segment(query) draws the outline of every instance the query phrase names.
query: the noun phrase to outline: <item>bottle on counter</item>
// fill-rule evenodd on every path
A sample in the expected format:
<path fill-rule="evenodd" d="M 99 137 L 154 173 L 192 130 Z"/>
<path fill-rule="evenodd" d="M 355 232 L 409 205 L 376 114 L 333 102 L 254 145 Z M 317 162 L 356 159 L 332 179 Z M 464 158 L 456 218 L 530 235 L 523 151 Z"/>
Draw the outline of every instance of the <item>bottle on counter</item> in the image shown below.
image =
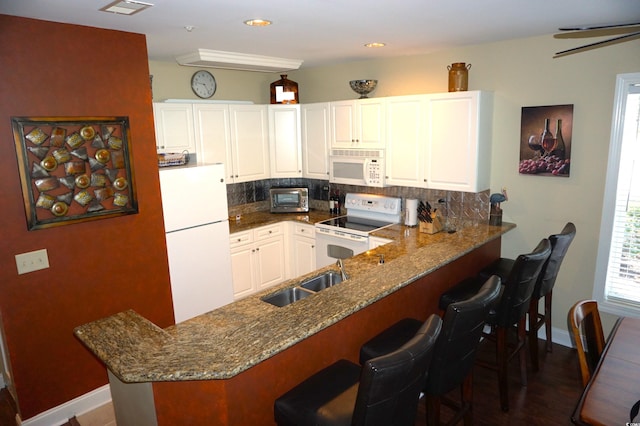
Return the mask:
<path fill-rule="evenodd" d="M 331 192 L 329 198 L 329 213 L 331 214 L 335 214 L 336 210 L 336 197 L 334 192 Z"/>

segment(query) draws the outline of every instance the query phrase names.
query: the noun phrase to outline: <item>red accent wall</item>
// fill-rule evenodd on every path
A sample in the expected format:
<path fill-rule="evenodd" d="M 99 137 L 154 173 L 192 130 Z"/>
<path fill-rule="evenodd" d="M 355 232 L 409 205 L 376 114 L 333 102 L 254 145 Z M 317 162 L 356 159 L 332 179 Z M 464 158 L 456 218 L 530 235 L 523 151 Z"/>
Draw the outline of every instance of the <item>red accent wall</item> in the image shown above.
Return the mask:
<path fill-rule="evenodd" d="M 155 140 L 146 43 L 144 35 L 0 15 L 0 259 L 0 313 L 20 415 L 27 419 L 108 383 L 105 367 L 72 334 L 76 326 L 131 308 L 161 327 L 173 324 L 173 316 L 155 150 Z M 132 152 L 139 210 L 138 214 L 28 232 L 10 120 L 11 116 L 129 116 Z M 50 268 L 22 275 L 17 274 L 14 255 L 43 248 L 48 250 Z"/>

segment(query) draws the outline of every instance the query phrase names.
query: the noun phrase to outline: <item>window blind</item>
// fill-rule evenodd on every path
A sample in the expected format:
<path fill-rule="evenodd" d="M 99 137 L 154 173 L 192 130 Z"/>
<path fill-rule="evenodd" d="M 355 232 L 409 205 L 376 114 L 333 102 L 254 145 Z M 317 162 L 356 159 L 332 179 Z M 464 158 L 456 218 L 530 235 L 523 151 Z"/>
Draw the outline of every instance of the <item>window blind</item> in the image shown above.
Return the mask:
<path fill-rule="evenodd" d="M 640 87 L 631 86 L 627 98 L 621 148 L 611 241 L 606 279 L 605 298 L 609 301 L 640 309 Z"/>

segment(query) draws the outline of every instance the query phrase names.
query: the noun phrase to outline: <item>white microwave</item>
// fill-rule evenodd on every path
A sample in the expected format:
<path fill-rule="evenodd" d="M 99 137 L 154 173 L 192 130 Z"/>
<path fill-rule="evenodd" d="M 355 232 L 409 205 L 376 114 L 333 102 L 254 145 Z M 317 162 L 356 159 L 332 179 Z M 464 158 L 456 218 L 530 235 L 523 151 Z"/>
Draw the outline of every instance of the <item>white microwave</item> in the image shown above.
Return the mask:
<path fill-rule="evenodd" d="M 364 150 L 332 149 L 330 157 L 330 182 L 334 183 L 356 185 L 372 187 L 383 187 L 385 173 L 384 150 Z"/>

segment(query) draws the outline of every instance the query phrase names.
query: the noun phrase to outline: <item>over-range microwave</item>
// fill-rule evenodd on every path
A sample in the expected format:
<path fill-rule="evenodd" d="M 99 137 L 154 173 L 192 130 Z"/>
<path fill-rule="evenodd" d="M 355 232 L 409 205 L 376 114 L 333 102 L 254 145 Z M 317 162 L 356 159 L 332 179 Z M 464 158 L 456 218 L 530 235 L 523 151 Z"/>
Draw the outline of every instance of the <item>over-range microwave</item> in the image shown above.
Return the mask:
<path fill-rule="evenodd" d="M 270 189 L 270 212 L 275 213 L 304 212 L 309 212 L 309 203 L 308 188 L 298 187 L 299 188 L 287 187 L 274 187 Z"/>
<path fill-rule="evenodd" d="M 384 187 L 384 182 L 385 167 L 384 158 L 384 150 L 360 150 L 338 149 L 332 149 L 330 157 L 330 182 L 335 183 L 365 186 L 372 187 Z"/>

